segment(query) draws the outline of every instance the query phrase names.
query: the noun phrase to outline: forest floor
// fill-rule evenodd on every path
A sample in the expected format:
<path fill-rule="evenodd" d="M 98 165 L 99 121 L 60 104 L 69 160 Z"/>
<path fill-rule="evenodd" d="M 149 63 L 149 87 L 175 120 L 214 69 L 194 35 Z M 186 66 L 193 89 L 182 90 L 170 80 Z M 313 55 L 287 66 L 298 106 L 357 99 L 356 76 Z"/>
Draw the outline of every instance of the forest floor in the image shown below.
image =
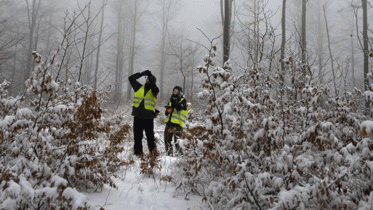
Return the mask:
<path fill-rule="evenodd" d="M 141 159 L 134 156 L 132 150 L 133 146 L 133 142 L 128 142 L 124 145 L 125 149 L 122 158 L 129 158 L 133 157 L 135 163 L 117 172 L 118 178 L 116 181 L 117 189 L 105 185 L 101 192 L 93 193 L 83 193 L 89 198 L 89 202 L 97 209 L 103 208 L 107 210 L 119 210 L 123 209 L 144 210 L 163 210 L 168 209 L 179 210 L 187 210 L 208 209 L 205 203 L 202 202 L 202 197 L 197 195 L 191 195 L 178 188 L 177 184 L 160 179 L 163 177 L 172 176 L 176 162 L 179 157 L 170 157 L 165 154 L 163 137 L 164 125 L 156 125 L 159 123 L 155 123 L 155 135 L 157 143 L 157 147 L 161 154 L 159 157 L 161 169 L 157 169 L 153 175 L 143 174 L 141 172 Z M 145 155 L 147 152 L 146 139 L 143 139 L 144 151 Z"/>

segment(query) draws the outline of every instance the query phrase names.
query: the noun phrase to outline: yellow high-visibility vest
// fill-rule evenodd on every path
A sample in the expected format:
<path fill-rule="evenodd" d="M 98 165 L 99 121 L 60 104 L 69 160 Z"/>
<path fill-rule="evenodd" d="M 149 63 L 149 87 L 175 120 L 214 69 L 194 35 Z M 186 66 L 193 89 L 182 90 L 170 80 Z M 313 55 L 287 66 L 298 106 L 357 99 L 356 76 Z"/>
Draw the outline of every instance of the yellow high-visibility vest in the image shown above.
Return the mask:
<path fill-rule="evenodd" d="M 171 123 L 179 124 L 182 128 L 185 126 L 186 119 L 189 111 L 189 107 L 188 105 L 186 110 L 183 110 L 177 111 L 176 108 L 174 108 L 172 114 L 169 114 L 164 121 L 165 123 L 169 122 L 171 116 Z M 168 104 L 168 106 L 170 106 L 172 105 L 170 101 Z M 184 98 L 182 98 L 180 102 L 184 100 Z"/>
<path fill-rule="evenodd" d="M 145 109 L 153 111 L 155 110 L 155 105 L 157 101 L 157 98 L 155 97 L 150 89 L 144 97 L 144 94 L 145 88 L 143 85 L 139 90 L 134 93 L 134 99 L 132 104 L 134 108 L 135 106 L 137 109 L 143 100 L 144 100 L 144 105 Z"/>

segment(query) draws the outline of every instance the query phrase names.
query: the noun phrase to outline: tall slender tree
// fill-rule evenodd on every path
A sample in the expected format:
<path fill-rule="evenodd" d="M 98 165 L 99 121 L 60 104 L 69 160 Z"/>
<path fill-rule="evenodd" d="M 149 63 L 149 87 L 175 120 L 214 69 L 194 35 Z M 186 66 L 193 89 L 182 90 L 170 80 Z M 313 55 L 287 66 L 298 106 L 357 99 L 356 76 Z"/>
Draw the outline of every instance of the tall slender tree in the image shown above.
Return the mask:
<path fill-rule="evenodd" d="M 285 120 L 284 103 L 283 98 L 285 93 L 284 89 L 285 77 L 285 60 L 284 62 L 285 56 L 285 52 L 286 32 L 286 0 L 283 0 L 282 11 L 281 25 L 282 31 L 281 51 L 281 64 L 280 83 L 280 87 L 281 105 L 283 125 L 283 134 L 282 136 L 284 142 L 285 128 Z"/>
<path fill-rule="evenodd" d="M 281 51 L 281 73 L 283 74 L 285 69 L 284 66 L 285 51 L 286 33 L 286 0 L 283 0 L 282 11 L 281 26 L 282 30 L 282 34 Z"/>
<path fill-rule="evenodd" d="M 302 20 L 301 27 L 301 60 L 303 65 L 305 65 L 307 63 L 306 52 L 307 52 L 306 47 L 307 47 L 306 44 L 306 6 L 307 0 L 302 0 L 302 15 L 301 22 Z M 305 75 L 305 70 L 304 73 Z"/>
<path fill-rule="evenodd" d="M 223 24 L 223 63 L 225 63 L 228 59 L 229 61 L 230 51 L 230 46 L 231 30 L 231 26 L 232 8 L 232 1 L 234 0 L 224 0 L 224 6 L 223 8 L 222 5 L 223 5 L 222 2 L 223 0 L 221 0 L 221 15 Z"/>
<path fill-rule="evenodd" d="M 166 13 L 165 6 L 166 5 L 163 5 L 162 10 L 163 14 L 162 18 L 162 22 L 161 47 L 160 45 L 161 51 L 160 70 L 161 77 L 160 82 L 160 96 L 162 99 L 163 95 L 163 90 L 164 78 L 164 74 L 166 63 L 165 49 L 166 39 L 168 28 L 168 20 L 169 20 L 165 13 Z"/>
<path fill-rule="evenodd" d="M 367 10 L 367 0 L 362 0 L 363 20 L 363 42 L 364 62 L 364 87 L 365 91 L 369 90 L 369 80 L 368 76 L 369 68 L 369 64 L 368 39 L 368 34 L 367 36 L 368 29 Z M 370 101 L 366 101 L 365 106 L 366 110 L 365 113 L 368 114 L 369 112 Z"/>
<path fill-rule="evenodd" d="M 30 6 L 29 1 L 26 1 L 28 18 L 29 33 L 28 36 L 28 46 L 26 54 L 27 59 L 26 60 L 26 67 L 24 70 L 24 81 L 25 81 L 29 78 L 33 65 L 32 58 L 32 54 L 31 54 L 35 49 L 35 45 L 34 40 L 35 42 L 35 36 L 34 38 L 36 26 L 41 0 L 37 1 L 38 0 L 32 0 L 31 4 Z"/>
<path fill-rule="evenodd" d="M 259 0 L 254 0 L 253 9 L 254 20 L 253 25 L 253 37 L 254 55 L 254 59 L 253 65 L 254 63 L 254 69 L 258 69 L 259 59 L 260 44 L 259 37 L 260 26 L 259 19 L 260 14 L 259 9 Z"/>
<path fill-rule="evenodd" d="M 353 87 L 356 87 L 355 76 L 355 50 L 353 36 L 353 32 L 350 33 L 352 34 L 350 35 L 351 39 L 351 65 L 352 79 Z M 353 29 L 352 27 L 352 31 L 354 30 Z M 351 26 L 354 27 L 353 25 Z"/>
<path fill-rule="evenodd" d="M 93 55 L 89 54 L 84 61 L 83 67 L 84 65 L 83 77 L 82 82 L 85 84 L 89 85 L 91 77 L 91 68 L 92 64 L 91 62 L 92 56 Z M 92 51 L 93 45 L 92 41 L 92 37 L 88 39 L 87 44 L 87 51 L 90 52 Z"/>
<path fill-rule="evenodd" d="M 114 102 L 117 106 L 121 102 L 122 88 L 122 75 L 124 63 L 124 46 L 123 48 L 124 42 L 124 26 L 122 22 L 123 18 L 124 18 L 123 9 L 123 2 L 122 0 L 118 0 L 118 21 L 117 50 L 116 63 L 115 74 L 114 95 Z"/>
<path fill-rule="evenodd" d="M 131 40 L 130 50 L 129 59 L 129 63 L 128 61 L 129 67 L 129 75 L 132 75 L 134 71 L 134 62 L 135 56 L 136 38 L 136 28 L 137 24 L 138 6 L 138 0 L 134 1 L 134 9 L 133 11 L 134 13 L 132 21 L 132 28 L 131 33 L 132 31 Z M 127 101 L 130 101 L 132 91 L 127 91 Z M 131 84 L 129 83 L 127 83 L 127 90 L 130 90 L 131 88 Z"/>
<path fill-rule="evenodd" d="M 198 45 L 194 45 L 191 50 L 191 54 L 190 59 L 191 64 L 189 65 L 190 67 L 189 75 L 190 73 L 189 79 L 190 77 L 189 88 L 191 90 L 187 91 L 187 94 L 189 94 L 188 98 L 190 102 L 193 102 L 194 98 L 193 99 L 194 93 L 194 87 L 195 75 L 193 74 L 197 73 L 195 70 L 196 64 L 200 51 L 199 51 L 200 49 Z"/>
<path fill-rule="evenodd" d="M 161 28 L 161 43 L 160 50 L 161 54 L 160 65 L 160 89 L 159 98 L 163 98 L 164 73 L 165 73 L 166 62 L 167 58 L 166 53 L 166 43 L 169 25 L 171 20 L 175 14 L 173 11 L 177 5 L 177 1 L 167 0 L 158 0 L 161 2 L 159 2 L 161 6 L 162 11 L 161 18 L 162 23 Z"/>
<path fill-rule="evenodd" d="M 15 45 L 14 53 L 13 64 L 13 69 L 11 77 L 11 83 L 13 84 L 15 82 L 15 78 L 17 67 L 16 68 L 17 64 L 17 57 L 18 45 Z M 13 94 L 14 90 L 14 86 L 12 85 L 11 84 L 9 92 L 11 96 Z"/>
<path fill-rule="evenodd" d="M 96 58 L 96 63 L 94 75 L 94 87 L 95 91 L 97 89 L 98 71 L 99 66 L 100 52 L 102 41 L 102 37 L 104 21 L 104 11 L 106 4 L 106 0 L 103 0 L 102 8 L 101 13 L 102 16 L 101 17 L 100 32 L 99 30 L 98 44 Z"/>
<path fill-rule="evenodd" d="M 321 4 L 321 0 L 318 0 L 317 5 L 317 50 L 318 64 L 318 68 L 319 84 L 323 84 L 324 74 L 323 69 L 323 59 L 324 61 L 323 50 L 324 45 L 323 38 L 323 34 L 322 17 L 321 10 L 322 12 Z"/>
<path fill-rule="evenodd" d="M 169 43 L 168 45 L 170 50 L 170 54 L 176 58 L 178 62 L 177 66 L 178 66 L 179 69 L 183 79 L 183 90 L 187 92 L 187 86 L 186 82 L 187 78 L 187 70 L 192 63 L 191 61 L 192 59 L 192 54 L 194 53 L 192 44 L 188 42 L 186 42 L 187 38 L 187 34 L 186 36 L 184 30 L 182 30 L 180 35 L 175 35 L 174 37 L 170 37 L 169 39 Z"/>
<path fill-rule="evenodd" d="M 83 65 L 85 58 L 86 60 L 87 50 L 87 46 L 88 40 L 91 35 L 90 33 L 90 29 L 95 18 L 91 15 L 91 1 L 89 1 L 87 5 L 83 8 L 80 8 L 80 12 L 83 14 L 82 16 L 84 20 L 84 24 L 82 24 L 86 27 L 75 26 L 78 28 L 83 32 L 83 42 L 82 40 L 83 45 L 81 51 L 81 53 L 78 49 L 77 52 L 80 58 L 80 62 L 78 72 L 78 77 L 77 81 L 80 82 L 82 81 Z M 87 13 L 86 14 L 84 13 L 85 9 Z M 76 40 L 76 44 L 77 43 L 80 41 Z M 68 71 L 68 69 L 65 70 Z"/>
<path fill-rule="evenodd" d="M 332 77 L 334 87 L 335 95 L 335 97 L 338 97 L 338 91 L 336 83 L 336 75 L 334 65 L 334 59 L 331 47 L 331 43 L 329 30 L 328 21 L 326 14 L 326 5 L 324 5 L 323 8 L 325 23 L 327 37 L 328 43 L 328 47 L 330 59 L 332 73 L 333 79 Z"/>
<path fill-rule="evenodd" d="M 367 0 L 362 0 L 363 18 L 363 42 L 364 60 L 364 85 L 365 91 L 368 90 L 369 84 L 369 80 L 367 76 L 367 75 L 369 71 L 369 63 L 368 54 L 369 56 L 368 47 L 368 37 L 367 33 L 368 29 L 367 14 Z"/>

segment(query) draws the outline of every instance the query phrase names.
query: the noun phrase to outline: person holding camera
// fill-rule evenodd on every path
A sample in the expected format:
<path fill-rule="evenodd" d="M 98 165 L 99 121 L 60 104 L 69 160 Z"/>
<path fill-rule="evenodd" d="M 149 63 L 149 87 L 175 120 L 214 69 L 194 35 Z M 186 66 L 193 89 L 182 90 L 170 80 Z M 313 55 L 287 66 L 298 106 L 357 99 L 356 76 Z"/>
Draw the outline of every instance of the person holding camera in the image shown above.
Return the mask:
<path fill-rule="evenodd" d="M 151 153 L 158 154 L 156 147 L 154 135 L 154 119 L 156 115 L 156 111 L 155 107 L 157 100 L 157 96 L 159 92 L 159 89 L 156 85 L 156 77 L 152 74 L 150 70 L 145 70 L 145 71 L 131 75 L 128 79 L 134 91 L 134 99 L 132 105 L 133 107 L 132 114 L 134 117 L 133 127 L 134 137 L 134 154 L 138 156 L 143 156 L 143 145 L 142 147 L 143 131 L 145 130 L 149 152 Z M 146 83 L 143 85 L 136 80 L 146 75 Z"/>
<path fill-rule="evenodd" d="M 177 153 L 182 155 L 182 151 L 179 145 L 177 137 L 181 135 L 186 121 L 189 109 L 186 100 L 183 95 L 182 88 L 179 86 L 175 86 L 169 101 L 166 107 L 165 115 L 167 116 L 164 122 L 166 123 L 164 135 L 165 147 L 166 152 L 168 156 L 173 156 L 173 151 L 172 140 L 174 137 L 175 148 Z"/>

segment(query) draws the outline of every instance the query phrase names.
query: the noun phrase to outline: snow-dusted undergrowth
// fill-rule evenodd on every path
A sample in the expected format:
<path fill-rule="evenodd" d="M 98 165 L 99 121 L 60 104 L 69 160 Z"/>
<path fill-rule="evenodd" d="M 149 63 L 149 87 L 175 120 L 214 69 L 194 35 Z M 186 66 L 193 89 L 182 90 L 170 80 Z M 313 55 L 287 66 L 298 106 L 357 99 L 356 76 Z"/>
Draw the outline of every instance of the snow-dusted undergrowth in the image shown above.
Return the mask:
<path fill-rule="evenodd" d="M 349 98 L 335 99 L 329 96 L 327 89 L 312 85 L 311 77 L 301 75 L 301 65 L 288 61 L 287 72 L 278 72 L 274 79 L 271 72 L 267 72 L 263 69 L 248 69 L 243 75 L 231 76 L 231 70 L 228 61 L 223 69 L 215 65 L 213 46 L 205 60 L 205 65 L 197 67 L 205 77 L 203 84 L 204 90 L 198 96 L 207 100 L 208 105 L 199 122 L 199 126 L 190 127 L 184 137 L 187 152 L 185 157 L 180 163 L 180 173 L 185 174 L 182 183 L 185 188 L 204 197 L 212 209 L 373 209 L 373 184 L 372 180 L 373 160 L 372 121 L 367 121 L 365 116 L 357 111 L 358 100 L 363 99 L 363 95 L 358 91 L 353 94 L 345 94 Z M 274 84 L 281 84 L 276 95 Z M 365 93 L 366 98 L 371 94 Z M 291 78 L 287 82 L 284 78 Z"/>
<path fill-rule="evenodd" d="M 49 71 L 52 67 L 41 62 L 36 53 L 37 67 L 26 84 L 27 94 L 16 97 L 7 96 L 8 82 L 0 84 L 0 209 L 88 209 L 93 207 L 82 192 L 108 192 L 110 187 L 118 194 L 121 190 L 117 187 L 118 180 L 135 177 L 139 174 L 150 179 L 156 184 L 145 190 L 138 184 L 133 202 L 133 206 L 144 204 L 144 197 L 138 192 L 157 191 L 154 186 L 172 186 L 180 197 L 198 196 L 205 205 L 213 209 L 373 209 L 372 181 L 373 163 L 373 143 L 372 138 L 373 122 L 360 112 L 358 100 L 372 101 L 370 90 L 363 94 L 358 90 L 341 98 L 330 97 L 326 88 L 312 85 L 311 76 L 299 74 L 300 64 L 288 62 L 287 71 L 273 75 L 263 69 L 249 69 L 242 75 L 234 76 L 228 61 L 222 69 L 214 63 L 213 46 L 203 65 L 197 68 L 205 77 L 202 83 L 204 90 L 197 95 L 207 102 L 206 109 L 198 115 L 193 109 L 188 127 L 180 139 L 184 152 L 165 172 L 165 156 L 146 156 L 136 162 L 132 155 L 122 156 L 125 150 L 131 151 L 131 125 L 119 115 L 102 117 L 101 103 L 105 95 L 83 87 L 79 84 L 65 84 L 55 81 Z M 133 176 L 118 176 L 130 167 L 138 169 Z M 274 84 L 278 85 L 278 93 L 274 88 Z"/>
<path fill-rule="evenodd" d="M 6 81 L 0 85 L 0 181 L 0 209 L 83 209 L 90 208 L 86 197 L 79 190 L 99 190 L 106 184 L 116 188 L 113 180 L 115 177 L 113 172 L 127 163 L 118 159 L 117 154 L 124 150 L 120 145 L 129 132 L 130 126 L 126 125 L 117 126 L 113 129 L 111 123 L 102 118 L 100 105 L 103 95 L 83 87 L 78 83 L 74 84 L 65 84 L 55 81 L 51 74 L 52 65 L 48 65 L 42 62 L 38 53 L 33 53 L 37 65 L 30 79 L 26 82 L 27 94 L 15 98 L 7 96 L 7 89 L 9 85 Z M 109 143 L 105 148 L 99 145 L 99 138 L 105 138 Z"/>

